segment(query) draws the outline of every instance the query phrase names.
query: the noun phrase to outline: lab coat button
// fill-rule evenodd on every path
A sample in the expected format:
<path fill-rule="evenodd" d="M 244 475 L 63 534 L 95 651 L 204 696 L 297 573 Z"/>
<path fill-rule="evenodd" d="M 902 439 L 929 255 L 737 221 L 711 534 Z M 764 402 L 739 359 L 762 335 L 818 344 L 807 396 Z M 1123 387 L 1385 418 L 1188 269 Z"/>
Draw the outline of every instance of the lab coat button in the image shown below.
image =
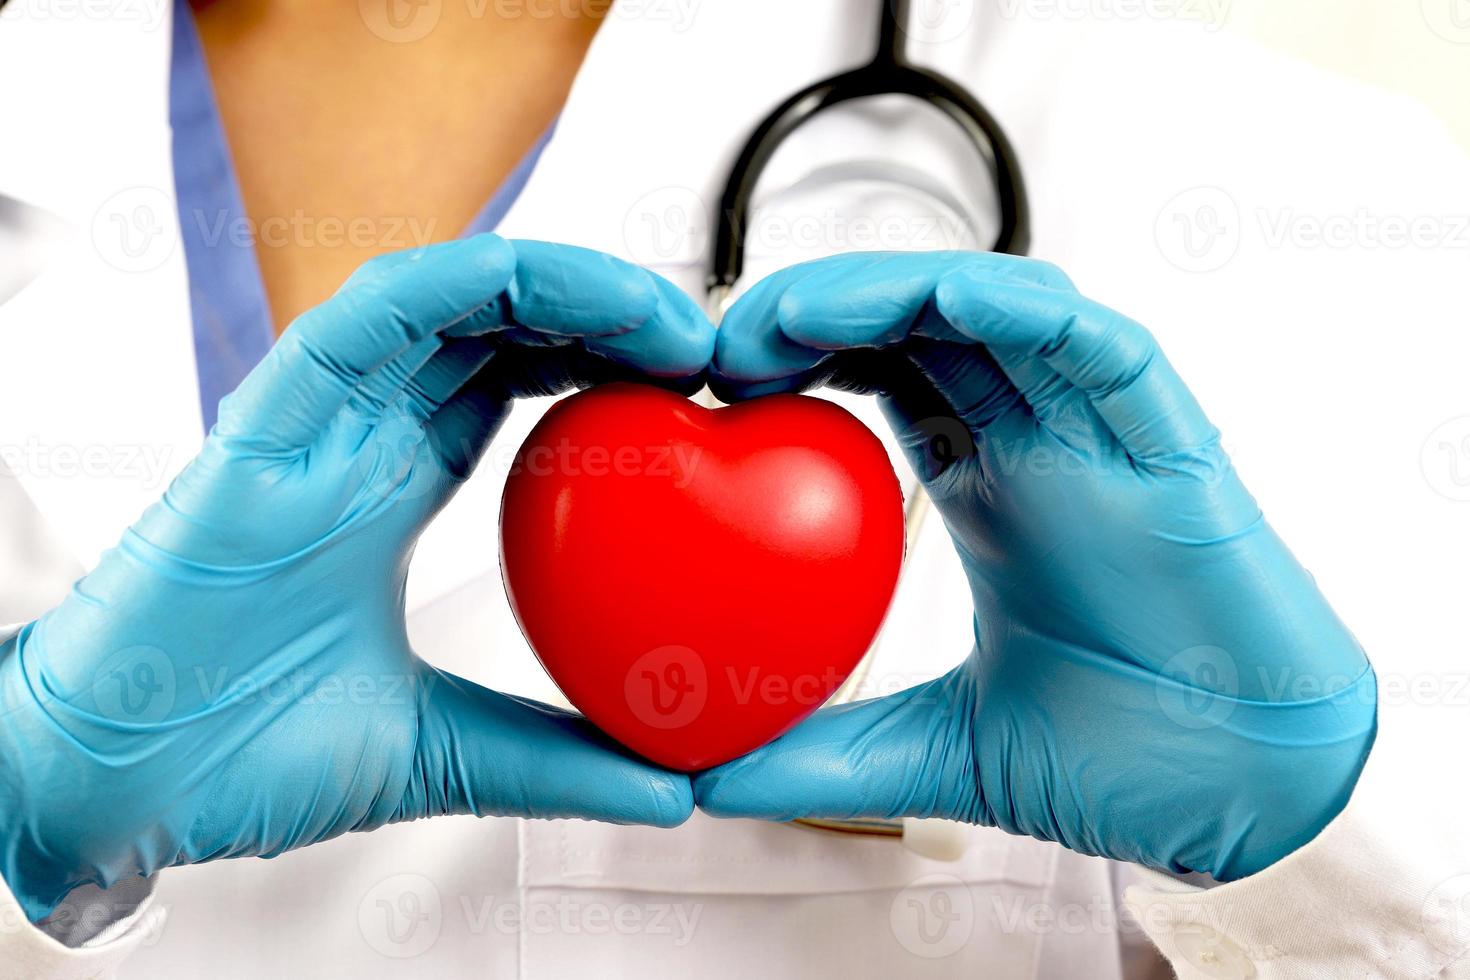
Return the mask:
<path fill-rule="evenodd" d="M 1208 926 L 1191 924 L 1180 926 L 1174 933 L 1174 942 L 1185 958 L 1206 976 L 1220 980 L 1247 980 L 1257 975 L 1251 961 L 1237 945 L 1218 931 Z"/>

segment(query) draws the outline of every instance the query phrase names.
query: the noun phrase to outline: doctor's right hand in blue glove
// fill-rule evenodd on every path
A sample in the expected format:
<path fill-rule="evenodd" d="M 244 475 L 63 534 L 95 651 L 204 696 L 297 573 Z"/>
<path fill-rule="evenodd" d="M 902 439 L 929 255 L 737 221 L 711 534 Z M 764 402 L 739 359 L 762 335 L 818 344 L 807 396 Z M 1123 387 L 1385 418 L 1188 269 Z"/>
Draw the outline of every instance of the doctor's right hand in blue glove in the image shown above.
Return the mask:
<path fill-rule="evenodd" d="M 976 646 L 966 661 L 947 676 L 887 698 L 827 709 L 761 750 L 695 778 L 700 808 L 724 817 L 948 817 L 1054 841 L 1084 853 L 1228 880 L 1261 871 L 1313 838 L 1345 806 L 1375 734 L 1375 680 L 1364 654 L 1240 483 L 1207 417 L 1143 327 L 1079 295 L 1065 276 L 1048 264 L 990 253 L 849 254 L 785 270 L 756 285 L 732 307 L 721 326 L 713 374 L 728 398 L 830 382 L 879 392 L 883 409 L 951 533 L 973 593 Z"/>
<path fill-rule="evenodd" d="M 218 858 L 280 853 L 352 831 L 439 814 L 511 814 L 676 825 L 693 807 L 690 780 L 625 755 L 573 715 L 487 690 L 433 668 L 414 655 L 406 637 L 403 600 L 408 565 L 416 537 L 468 474 L 518 395 L 557 391 L 617 374 L 696 384 L 713 351 L 714 330 L 692 301 L 655 275 L 590 250 L 480 236 L 375 259 L 360 269 L 332 299 L 298 319 L 222 408 L 199 456 L 60 606 L 26 627 L 0 652 L 0 874 L 31 918 L 42 918 L 73 888 Z"/>

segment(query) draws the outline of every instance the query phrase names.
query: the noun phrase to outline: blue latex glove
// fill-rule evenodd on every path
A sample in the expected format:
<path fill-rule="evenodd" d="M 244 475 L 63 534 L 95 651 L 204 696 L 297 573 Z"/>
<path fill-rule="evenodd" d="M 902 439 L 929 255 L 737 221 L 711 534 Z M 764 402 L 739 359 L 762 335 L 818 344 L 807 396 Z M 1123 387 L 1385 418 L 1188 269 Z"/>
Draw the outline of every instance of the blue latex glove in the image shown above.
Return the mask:
<path fill-rule="evenodd" d="M 948 676 L 887 698 L 824 710 L 777 742 L 695 779 L 697 803 L 715 815 L 770 817 L 934 816 L 990 825 L 1063 844 L 1076 851 L 1228 880 L 1259 871 L 1311 839 L 1345 805 L 1375 732 L 1375 681 L 1364 654 L 1242 486 L 1198 404 L 1143 327 L 1079 295 L 1061 272 L 1043 263 L 997 254 L 846 255 L 793 268 L 759 283 L 731 309 L 721 327 L 715 365 L 719 388 L 730 397 L 828 382 L 880 391 L 883 409 L 944 519 L 967 573 L 974 602 L 976 649 Z"/>
<path fill-rule="evenodd" d="M 69 596 L 0 651 L 0 871 L 31 917 L 40 918 L 74 887 L 216 858 L 275 854 L 348 832 L 444 813 L 511 814 L 676 825 L 694 806 L 689 780 L 618 752 L 577 716 L 487 690 L 435 669 L 413 655 L 405 634 L 404 584 L 415 539 L 467 475 L 519 394 L 551 391 L 621 373 L 697 382 L 713 351 L 714 329 L 687 297 L 656 276 L 593 251 L 483 236 L 374 259 L 331 299 L 298 319 L 221 408 L 218 423 L 197 458 Z M 464 543 L 493 555 L 492 540 Z"/>

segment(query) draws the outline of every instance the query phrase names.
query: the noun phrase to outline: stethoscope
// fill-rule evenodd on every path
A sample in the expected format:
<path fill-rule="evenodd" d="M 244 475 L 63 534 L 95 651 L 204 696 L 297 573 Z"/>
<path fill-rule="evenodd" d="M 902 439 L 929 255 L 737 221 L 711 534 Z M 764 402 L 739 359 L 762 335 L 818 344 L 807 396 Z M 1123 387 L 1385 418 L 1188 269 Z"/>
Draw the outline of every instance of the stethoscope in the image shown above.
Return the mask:
<path fill-rule="evenodd" d="M 707 281 L 707 302 L 712 317 L 717 323 L 728 307 L 744 266 L 746 237 L 756 186 L 764 169 L 780 145 L 797 128 L 827 108 L 858 98 L 902 94 L 934 105 L 963 130 L 988 169 L 999 207 L 1000 227 L 991 251 L 1025 255 L 1030 243 L 1029 205 L 1016 152 L 995 119 L 965 88 L 941 73 L 914 65 L 906 58 L 905 41 L 910 20 L 910 0 L 880 0 L 877 49 L 871 60 L 860 67 L 818 81 L 788 97 L 759 123 L 739 154 L 729 174 L 716 212 L 711 265 Z M 898 839 L 920 855 L 941 860 L 957 860 L 964 851 L 966 837 L 957 825 L 937 820 L 803 820 L 793 822 L 817 830 Z M 906 554 L 912 555 L 931 503 L 922 487 L 916 487 L 905 507 Z M 840 704 L 852 701 L 868 677 L 876 643 L 827 704 Z"/>

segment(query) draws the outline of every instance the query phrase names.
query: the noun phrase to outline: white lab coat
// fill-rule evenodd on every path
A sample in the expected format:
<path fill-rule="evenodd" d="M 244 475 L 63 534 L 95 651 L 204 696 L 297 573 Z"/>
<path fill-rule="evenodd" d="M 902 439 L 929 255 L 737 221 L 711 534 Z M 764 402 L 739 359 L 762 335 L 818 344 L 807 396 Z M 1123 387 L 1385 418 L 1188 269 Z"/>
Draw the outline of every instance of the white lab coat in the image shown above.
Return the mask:
<path fill-rule="evenodd" d="M 229 861 L 161 873 L 151 903 L 131 914 L 129 895 L 89 899 L 108 928 L 72 949 L 28 926 L 0 886 L 0 977 L 160 977 L 643 976 L 1138 978 L 1167 975 L 1160 952 L 1182 977 L 1470 976 L 1459 960 L 1470 940 L 1470 847 L 1460 829 L 1468 800 L 1452 761 L 1464 758 L 1468 696 L 1448 663 L 1462 648 L 1466 516 L 1470 338 L 1463 294 L 1470 254 L 1470 164 L 1419 106 L 1296 63 L 1216 30 L 1222 11 L 1201 3 L 1181 22 L 1149 20 L 1104 3 L 1085 21 L 1052 4 L 922 4 L 915 55 L 978 91 L 1015 139 L 1033 197 L 1035 254 L 1062 265 L 1085 291 L 1150 325 L 1221 427 L 1249 484 L 1368 648 L 1384 680 L 1379 741 L 1349 809 L 1313 844 L 1250 880 L 1211 890 L 976 827 L 958 861 L 928 860 L 897 843 L 699 817 L 672 832 L 569 821 L 446 818 L 346 837 L 267 861 Z M 168 4 L 155 0 L 91 7 L 13 0 L 0 21 L 0 193 L 46 212 L 0 234 L 0 248 L 48 258 L 38 279 L 0 307 L 0 446 L 12 471 L 0 544 L 0 620 L 28 618 L 51 604 L 190 459 L 201 440 L 184 259 L 178 240 L 167 126 Z M 760 114 L 793 89 L 866 55 L 871 5 L 831 0 L 623 1 L 599 33 L 544 157 L 500 231 L 597 247 L 648 264 L 697 295 L 703 280 L 704 222 L 734 152 Z M 814 123 L 774 163 L 767 223 L 752 245 L 752 275 L 796 258 L 853 248 L 968 246 L 962 215 L 991 221 L 970 155 L 924 111 L 883 106 Z M 427 659 L 499 689 L 555 700 L 506 611 L 493 554 L 502 462 L 544 405 L 521 406 L 485 464 L 422 541 L 410 578 L 410 635 Z M 968 598 L 940 522 L 932 521 L 915 552 L 867 693 L 881 694 L 938 674 L 968 652 Z M 1418 243 L 1390 244 L 1388 223 L 1427 220 Z"/>

